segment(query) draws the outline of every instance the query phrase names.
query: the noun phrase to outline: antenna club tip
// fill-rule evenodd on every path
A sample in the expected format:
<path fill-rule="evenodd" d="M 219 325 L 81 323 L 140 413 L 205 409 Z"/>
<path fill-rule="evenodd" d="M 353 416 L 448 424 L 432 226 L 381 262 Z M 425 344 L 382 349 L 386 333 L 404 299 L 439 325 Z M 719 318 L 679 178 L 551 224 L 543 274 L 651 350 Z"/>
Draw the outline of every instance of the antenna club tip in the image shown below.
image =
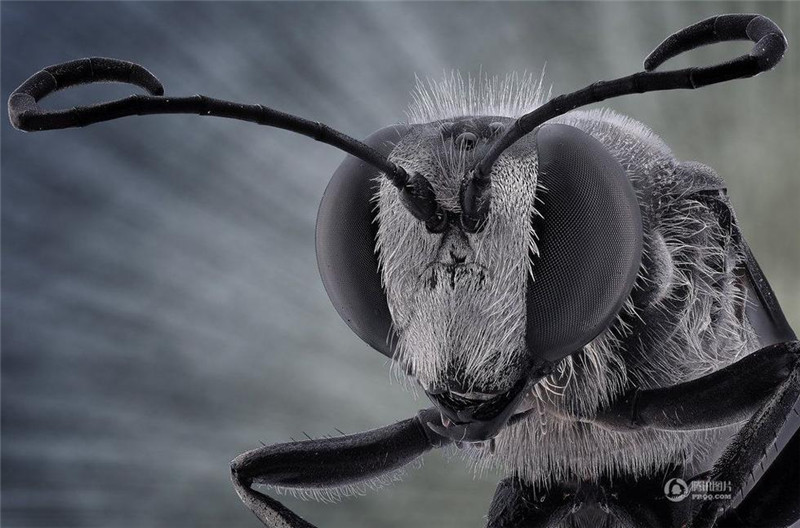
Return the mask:
<path fill-rule="evenodd" d="M 32 125 L 31 121 L 31 117 L 38 112 L 38 106 L 35 99 L 30 95 L 25 93 L 15 92 L 9 97 L 8 104 L 8 109 L 9 119 L 12 125 L 15 129 L 27 132 L 35 130 Z"/>
<path fill-rule="evenodd" d="M 645 58 L 643 65 L 643 69 L 648 72 L 655 70 L 662 62 L 655 57 L 654 58 L 655 51 Z"/>
<path fill-rule="evenodd" d="M 164 96 L 164 87 L 157 77 L 141 65 L 132 62 L 131 71 L 129 79 L 130 83 L 137 85 L 143 88 L 152 95 L 157 96 Z"/>

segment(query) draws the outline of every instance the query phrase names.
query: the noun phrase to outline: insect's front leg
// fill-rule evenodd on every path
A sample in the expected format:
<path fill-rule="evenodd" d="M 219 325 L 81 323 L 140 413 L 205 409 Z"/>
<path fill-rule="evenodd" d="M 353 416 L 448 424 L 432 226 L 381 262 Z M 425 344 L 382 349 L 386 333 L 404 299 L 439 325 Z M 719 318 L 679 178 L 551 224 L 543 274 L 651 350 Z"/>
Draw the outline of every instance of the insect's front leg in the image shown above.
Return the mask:
<path fill-rule="evenodd" d="M 263 484 L 290 489 L 319 489 L 332 488 L 365 481 L 403 467 L 430 449 L 445 446 L 450 440 L 438 436 L 426 424 L 440 420 L 436 409 L 425 409 L 414 417 L 385 427 L 351 435 L 271 445 L 247 452 L 234 459 L 231 466 L 233 484 L 241 500 L 268 528 L 313 528 L 313 526 L 274 499 L 251 488 L 252 484 Z"/>

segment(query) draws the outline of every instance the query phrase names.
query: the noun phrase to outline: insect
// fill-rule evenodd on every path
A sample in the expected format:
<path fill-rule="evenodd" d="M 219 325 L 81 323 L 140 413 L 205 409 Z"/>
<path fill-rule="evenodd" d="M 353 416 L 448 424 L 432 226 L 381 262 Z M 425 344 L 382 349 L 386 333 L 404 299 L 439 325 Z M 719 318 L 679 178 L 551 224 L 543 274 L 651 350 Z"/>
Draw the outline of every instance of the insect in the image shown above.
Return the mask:
<path fill-rule="evenodd" d="M 798 518 L 798 343 L 739 231 L 721 180 L 708 166 L 676 161 L 662 141 L 637 122 L 608 112 L 578 112 L 580 106 L 629 93 L 698 87 L 757 74 L 776 65 L 787 45 L 777 25 L 758 15 L 723 15 L 699 23 L 671 36 L 649 56 L 642 73 L 588 87 L 541 104 L 533 95 L 522 104 L 532 111 L 516 119 L 505 113 L 447 111 L 466 107 L 446 93 L 419 100 L 413 123 L 384 128 L 362 143 L 322 125 L 258 105 L 244 105 L 202 97 L 165 98 L 159 81 L 139 65 L 112 59 L 87 59 L 46 68 L 26 81 L 8 100 L 12 124 L 26 131 L 81 126 L 134 114 L 193 113 L 241 119 L 302 133 L 352 154 L 332 177 L 318 216 L 317 251 L 323 282 L 337 311 L 359 337 L 388 357 L 430 396 L 433 406 L 408 420 L 361 434 L 269 446 L 243 454 L 232 463 L 233 484 L 242 501 L 268 526 L 310 526 L 273 498 L 252 488 L 257 483 L 314 494 L 336 489 L 346 493 L 371 480 L 385 478 L 429 450 L 457 443 L 477 466 L 497 466 L 507 471 L 489 511 L 489 526 L 542 526 L 614 523 L 619 526 L 787 526 Z M 56 89 L 98 80 L 128 82 L 145 88 L 152 94 L 54 113 L 41 110 L 37 102 Z M 654 70 L 672 56 L 701 45 L 738 38 L 757 42 L 752 53 L 717 66 L 662 72 Z M 690 487 L 708 491 L 714 498 L 676 500 Z M 700 453 L 726 446 L 712 467 Z"/>

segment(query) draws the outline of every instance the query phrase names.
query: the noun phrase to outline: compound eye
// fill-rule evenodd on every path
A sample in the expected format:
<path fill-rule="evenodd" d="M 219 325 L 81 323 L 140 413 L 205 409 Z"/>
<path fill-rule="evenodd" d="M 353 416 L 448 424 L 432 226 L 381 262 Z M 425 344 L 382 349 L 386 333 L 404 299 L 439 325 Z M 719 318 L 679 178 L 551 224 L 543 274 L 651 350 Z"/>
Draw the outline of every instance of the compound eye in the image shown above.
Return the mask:
<path fill-rule="evenodd" d="M 457 136 L 455 143 L 458 148 L 462 150 L 469 150 L 473 149 L 476 145 L 478 140 L 477 136 L 473 133 L 469 132 L 465 132 Z"/>

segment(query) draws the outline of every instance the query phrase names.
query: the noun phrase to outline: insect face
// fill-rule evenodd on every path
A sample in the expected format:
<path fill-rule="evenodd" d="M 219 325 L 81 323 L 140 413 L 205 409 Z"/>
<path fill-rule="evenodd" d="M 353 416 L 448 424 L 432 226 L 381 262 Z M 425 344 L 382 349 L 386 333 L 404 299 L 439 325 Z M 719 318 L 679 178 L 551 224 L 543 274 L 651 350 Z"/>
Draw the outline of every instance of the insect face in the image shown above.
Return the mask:
<path fill-rule="evenodd" d="M 404 209 L 393 186 L 383 184 L 377 197 L 378 218 L 377 247 L 388 304 L 398 337 L 396 348 L 400 365 L 421 383 L 453 421 L 463 421 L 469 410 L 474 411 L 473 418 L 491 419 L 504 410 L 503 401 L 510 403 L 509 391 L 527 374 L 531 361 L 525 342 L 526 283 L 531 270 L 530 254 L 537 251 L 531 220 L 535 214 L 536 156 L 524 149 L 512 149 L 496 164 L 493 174 L 492 215 L 479 233 L 466 233 L 459 220 L 461 211 L 459 196 L 465 174 L 511 119 L 491 117 L 465 118 L 416 126 L 393 150 L 392 160 L 426 176 L 449 220 L 441 233 L 431 233 Z"/>

